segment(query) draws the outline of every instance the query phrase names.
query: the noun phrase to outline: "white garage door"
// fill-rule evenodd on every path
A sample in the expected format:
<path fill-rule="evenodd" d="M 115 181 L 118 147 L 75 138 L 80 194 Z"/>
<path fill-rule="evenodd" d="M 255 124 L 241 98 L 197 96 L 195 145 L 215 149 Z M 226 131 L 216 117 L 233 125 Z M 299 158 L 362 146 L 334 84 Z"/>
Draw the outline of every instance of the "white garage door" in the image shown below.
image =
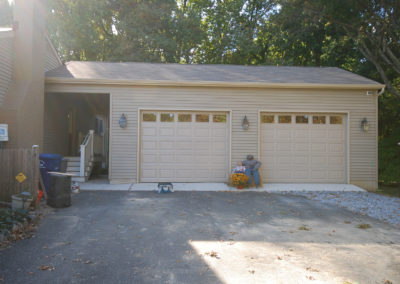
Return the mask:
<path fill-rule="evenodd" d="M 229 117 L 228 113 L 222 112 L 197 112 L 145 111 L 141 113 L 141 145 L 140 180 L 142 182 L 226 182 L 228 178 L 229 121 Z"/>
<path fill-rule="evenodd" d="M 344 115 L 340 114 L 322 114 L 262 113 L 260 119 L 261 143 L 261 155 L 263 180 L 266 182 L 279 182 L 283 183 L 287 182 L 316 183 L 346 183 L 346 120 Z"/>

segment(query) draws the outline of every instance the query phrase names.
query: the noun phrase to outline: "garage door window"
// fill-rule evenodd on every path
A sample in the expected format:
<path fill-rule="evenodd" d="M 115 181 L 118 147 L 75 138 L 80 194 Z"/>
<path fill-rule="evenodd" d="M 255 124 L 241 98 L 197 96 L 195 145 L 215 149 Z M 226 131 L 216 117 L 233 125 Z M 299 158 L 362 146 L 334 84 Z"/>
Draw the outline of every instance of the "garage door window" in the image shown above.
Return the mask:
<path fill-rule="evenodd" d="M 178 117 L 178 122 L 191 122 L 192 120 L 192 115 L 190 114 L 179 114 Z"/>
<path fill-rule="evenodd" d="M 326 117 L 324 116 L 313 116 L 313 124 L 325 124 L 326 122 Z"/>
<path fill-rule="evenodd" d="M 213 122 L 216 123 L 226 123 L 226 115 L 224 114 L 216 114 L 218 115 L 213 115 Z"/>
<path fill-rule="evenodd" d="M 292 117 L 289 115 L 279 115 L 278 122 L 281 123 L 291 123 Z"/>
<path fill-rule="evenodd" d="M 272 115 L 262 115 L 261 118 L 261 122 L 264 123 L 274 123 L 274 117 L 276 116 Z"/>
<path fill-rule="evenodd" d="M 160 121 L 163 122 L 173 122 L 174 120 L 174 114 L 172 113 L 161 113 L 160 117 Z"/>
<path fill-rule="evenodd" d="M 148 122 L 156 122 L 156 114 L 152 113 L 143 113 L 143 121 Z"/>
<path fill-rule="evenodd" d="M 209 122 L 209 115 L 207 114 L 196 114 L 196 122 Z"/>
<path fill-rule="evenodd" d="M 306 115 L 299 115 L 301 116 L 296 116 L 296 123 L 301 124 L 308 124 L 308 116 Z"/>
<path fill-rule="evenodd" d="M 342 124 L 342 117 L 340 116 L 330 116 L 330 124 Z"/>

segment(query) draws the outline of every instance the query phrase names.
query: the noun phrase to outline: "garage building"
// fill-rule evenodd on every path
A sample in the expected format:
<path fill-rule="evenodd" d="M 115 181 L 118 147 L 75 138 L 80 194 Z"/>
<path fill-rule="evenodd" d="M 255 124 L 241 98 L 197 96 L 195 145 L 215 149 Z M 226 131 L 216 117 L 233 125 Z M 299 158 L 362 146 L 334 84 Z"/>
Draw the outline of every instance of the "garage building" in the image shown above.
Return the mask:
<path fill-rule="evenodd" d="M 111 183 L 168 181 L 175 182 L 226 182 L 233 166 L 248 154 L 252 154 L 262 162 L 262 176 L 265 183 L 348 183 L 372 190 L 377 189 L 377 97 L 384 86 L 374 81 L 338 68 L 324 67 L 297 67 L 169 64 L 84 62 L 70 62 L 46 73 L 45 124 L 45 151 L 58 153 L 68 156 L 77 156 L 86 132 L 93 129 L 101 146 L 97 146 L 103 164 L 108 170 L 108 176 Z"/>

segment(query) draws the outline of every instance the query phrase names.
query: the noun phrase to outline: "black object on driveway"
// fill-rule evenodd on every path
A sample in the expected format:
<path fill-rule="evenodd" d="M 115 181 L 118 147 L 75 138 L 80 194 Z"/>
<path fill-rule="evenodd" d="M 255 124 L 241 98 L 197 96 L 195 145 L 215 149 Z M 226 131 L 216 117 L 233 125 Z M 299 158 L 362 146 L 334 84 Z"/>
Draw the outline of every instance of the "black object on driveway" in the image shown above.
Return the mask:
<path fill-rule="evenodd" d="M 49 188 L 47 198 L 47 205 L 56 208 L 62 208 L 71 206 L 71 176 L 60 173 L 49 173 Z"/>

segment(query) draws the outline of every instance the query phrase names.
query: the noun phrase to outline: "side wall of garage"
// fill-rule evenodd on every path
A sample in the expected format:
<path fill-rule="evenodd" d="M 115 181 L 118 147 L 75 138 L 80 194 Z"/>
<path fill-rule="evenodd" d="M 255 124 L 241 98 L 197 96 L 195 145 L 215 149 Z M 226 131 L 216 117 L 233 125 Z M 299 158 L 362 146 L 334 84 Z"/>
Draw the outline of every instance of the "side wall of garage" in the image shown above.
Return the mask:
<path fill-rule="evenodd" d="M 258 137 L 259 127 L 259 111 L 264 110 L 276 112 L 329 112 L 338 113 L 345 112 L 349 114 L 348 148 L 349 158 L 349 171 L 350 183 L 372 190 L 377 188 L 377 95 L 367 96 L 365 90 L 335 90 L 313 89 L 308 90 L 282 89 L 230 88 L 179 87 L 147 87 L 119 87 L 111 88 L 111 112 L 110 179 L 112 183 L 137 182 L 138 152 L 138 128 L 139 124 L 138 109 L 192 110 L 232 110 L 231 151 L 231 164 L 244 159 L 246 155 L 250 153 L 259 158 L 259 141 Z M 118 123 L 122 113 L 126 115 L 128 123 L 126 128 L 121 128 Z M 365 117 L 369 123 L 369 131 L 365 132 L 361 131 L 360 124 Z M 242 119 L 246 115 L 251 126 L 247 130 L 242 130 Z"/>

